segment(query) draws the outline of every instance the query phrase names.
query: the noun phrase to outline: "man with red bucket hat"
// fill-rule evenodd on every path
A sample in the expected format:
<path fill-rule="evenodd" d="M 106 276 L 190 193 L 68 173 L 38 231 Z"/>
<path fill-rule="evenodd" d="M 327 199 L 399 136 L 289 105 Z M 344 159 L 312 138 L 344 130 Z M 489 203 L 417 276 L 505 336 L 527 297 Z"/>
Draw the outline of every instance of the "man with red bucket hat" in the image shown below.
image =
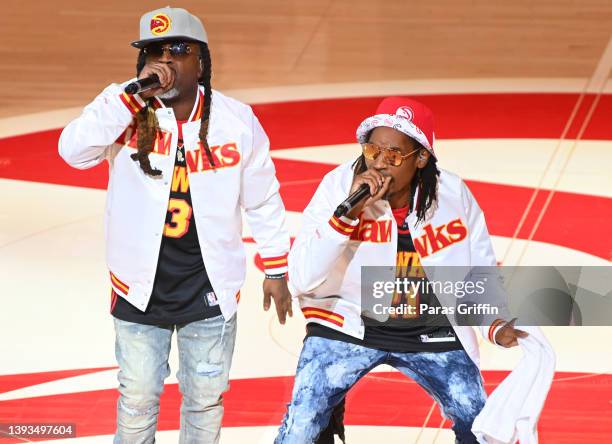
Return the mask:
<path fill-rule="evenodd" d="M 355 161 L 343 164 L 325 176 L 304 213 L 303 225 L 289 254 L 290 290 L 298 298 L 307 323 L 307 334 L 297 367 L 292 398 L 275 443 L 321 443 L 334 408 L 342 410 L 345 395 L 358 380 L 380 364 L 388 364 L 414 380 L 437 402 L 444 416 L 451 420 L 458 444 L 478 442 L 471 430 L 473 421 L 485 404 L 486 397 L 479 369 L 477 338 L 472 327 L 449 322 L 443 310 L 419 312 L 421 306 L 442 308 L 435 294 L 413 289 L 395 290 L 389 298 L 387 317 L 378 317 L 367 310 L 362 292 L 363 266 L 373 266 L 389 270 L 389 279 L 406 278 L 431 280 L 430 271 L 439 266 L 495 267 L 496 260 L 482 212 L 465 183 L 454 174 L 438 169 L 434 145 L 434 123 L 432 111 L 419 101 L 401 97 L 391 97 L 382 101 L 374 115 L 365 119 L 356 130 L 362 153 Z M 479 325 L 485 338 L 502 347 L 516 346 L 527 333 L 514 328 L 514 323 L 503 321 L 506 310 L 501 315 L 487 317 Z M 336 207 L 365 184 L 370 194 L 342 216 Z M 338 423 L 338 414 L 332 422 Z"/>

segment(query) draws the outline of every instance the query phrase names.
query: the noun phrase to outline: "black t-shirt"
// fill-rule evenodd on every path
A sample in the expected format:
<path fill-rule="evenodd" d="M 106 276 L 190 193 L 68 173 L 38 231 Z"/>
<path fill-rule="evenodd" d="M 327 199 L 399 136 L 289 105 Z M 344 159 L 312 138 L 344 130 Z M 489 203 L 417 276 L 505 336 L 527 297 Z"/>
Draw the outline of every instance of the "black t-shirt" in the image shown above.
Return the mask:
<path fill-rule="evenodd" d="M 317 323 L 308 323 L 307 328 L 307 336 L 317 336 L 352 343 L 371 348 L 395 352 L 440 352 L 463 349 L 462 344 L 457 338 L 445 315 L 441 314 L 435 315 L 421 314 L 417 308 L 414 315 L 392 315 L 384 324 L 367 317 L 362 317 L 365 326 L 364 339 L 362 340 Z M 396 276 L 402 278 L 424 279 L 424 274 L 405 220 L 407 215 L 407 208 L 393 210 L 398 226 L 398 240 Z M 393 298 L 392 305 L 396 306 L 408 304 L 418 306 L 422 303 L 431 306 L 440 305 L 434 294 L 419 294 L 409 295 L 402 293 L 396 293 Z"/>
<path fill-rule="evenodd" d="M 181 123 L 179 123 L 179 140 L 173 175 L 166 219 L 152 294 L 146 310 L 142 312 L 121 297 L 117 298 L 112 314 L 119 319 L 127 321 L 153 325 L 164 324 L 182 324 L 217 316 L 221 314 L 215 294 L 213 290 L 203 262 L 191 200 L 189 182 L 181 131 Z"/>

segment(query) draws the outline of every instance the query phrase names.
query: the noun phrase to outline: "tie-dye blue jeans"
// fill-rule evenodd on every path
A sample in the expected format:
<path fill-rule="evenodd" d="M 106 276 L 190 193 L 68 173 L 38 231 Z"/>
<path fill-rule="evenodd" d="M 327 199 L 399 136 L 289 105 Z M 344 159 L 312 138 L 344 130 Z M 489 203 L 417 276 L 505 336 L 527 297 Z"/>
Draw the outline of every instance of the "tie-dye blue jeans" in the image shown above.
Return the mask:
<path fill-rule="evenodd" d="M 387 352 L 341 341 L 312 336 L 306 339 L 299 360 L 295 378 L 292 399 L 274 444 L 294 444 L 313 443 L 328 424 L 332 410 L 344 397 L 349 389 L 363 376 L 380 364 L 388 364 L 414 380 L 433 397 L 440 407 L 444 416 L 452 421 L 457 443 L 477 443 L 476 438 L 471 432 L 472 423 L 485 404 L 486 396 L 479 370 L 464 350 L 432 353 L 409 353 Z"/>

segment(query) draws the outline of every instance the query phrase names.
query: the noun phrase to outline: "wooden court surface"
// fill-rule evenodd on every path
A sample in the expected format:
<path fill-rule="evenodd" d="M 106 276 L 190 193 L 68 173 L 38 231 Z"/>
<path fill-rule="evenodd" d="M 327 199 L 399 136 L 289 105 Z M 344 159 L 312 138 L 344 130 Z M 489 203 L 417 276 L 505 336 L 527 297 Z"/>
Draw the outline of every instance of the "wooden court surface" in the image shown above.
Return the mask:
<path fill-rule="evenodd" d="M 214 71 L 213 85 L 220 90 L 319 83 L 413 79 L 552 77 L 589 78 L 609 41 L 612 28 L 612 2 L 605 0 L 516 1 L 448 0 L 425 2 L 402 0 L 214 0 L 186 1 L 179 4 L 202 18 L 209 35 Z M 87 2 L 79 0 L 61 0 L 50 2 L 27 0 L 4 0 L 0 22 L 0 117 L 50 110 L 86 104 L 106 84 L 126 80 L 135 74 L 136 50 L 128 45 L 138 37 L 138 19 L 143 12 L 168 5 L 165 1 L 121 1 Z"/>

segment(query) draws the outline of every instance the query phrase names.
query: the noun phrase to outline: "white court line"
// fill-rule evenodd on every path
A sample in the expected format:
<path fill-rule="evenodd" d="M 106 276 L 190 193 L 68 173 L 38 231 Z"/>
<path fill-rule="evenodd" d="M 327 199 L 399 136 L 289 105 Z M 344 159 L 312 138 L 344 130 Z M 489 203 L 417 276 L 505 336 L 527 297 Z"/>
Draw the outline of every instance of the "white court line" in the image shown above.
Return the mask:
<path fill-rule="evenodd" d="M 598 87 L 596 95 L 583 121 L 576 138 L 566 158 L 554 184 L 536 220 L 519 256 L 517 264 L 519 266 L 529 246 L 529 242 L 533 239 L 548 208 L 558 188 L 560 182 L 576 148 L 577 144 L 581 139 L 592 117 L 606 86 L 612 68 L 612 37 L 611 37 L 589 82 L 588 88 Z M 574 114 L 580 106 L 584 96 L 584 92 L 580 97 L 564 131 L 561 137 L 560 145 L 565 137 L 567 128 L 573 123 Z M 522 225 L 520 223 L 521 227 L 517 227 L 513 239 L 517 237 Z M 538 187 L 532 197 L 532 202 L 540 189 Z M 512 246 L 511 244 L 503 258 L 507 256 Z M 608 260 L 612 261 L 612 257 L 609 257 Z M 524 221 L 525 213 L 521 221 Z M 530 205 L 525 214 L 529 211 Z M 546 170 L 542 177 L 546 174 Z"/>
<path fill-rule="evenodd" d="M 553 164 L 562 145 L 580 107 L 585 97 L 585 92 L 583 91 L 578 98 L 566 123 L 560 137 L 557 142 L 555 148 L 549 157 L 546 165 L 543 169 L 538 183 L 531 195 L 530 199 L 522 213 L 522 214 L 511 238 L 512 240 L 504 254 L 501 261 L 502 264 L 507 264 L 507 259 L 511 251 L 514 244 L 514 240 L 518 237 L 525 222 L 534 204 L 539 193 L 544 188 L 544 180 Z"/>
<path fill-rule="evenodd" d="M 609 173 L 609 165 L 612 165 L 612 141 L 581 141 L 578 146 L 579 156 L 574 156 L 566 169 L 561 181 L 557 183 L 558 175 L 563 165 L 558 161 L 551 160 L 553 152 L 568 153 L 574 142 L 568 139 L 561 143 L 557 139 L 438 139 L 436 143 L 436 151 L 440 159 L 439 166 L 459 175 L 463 179 L 507 185 L 537 188 L 552 188 L 556 182 L 558 191 L 607 197 L 612 197 L 612 177 Z M 356 158 L 360 152 L 360 147 L 355 143 L 274 150 L 270 153 L 274 159 L 282 159 L 338 165 Z M 283 186 L 305 183 L 317 183 L 317 180 L 283 182 Z M 541 174 L 545 166 L 548 174 Z"/>
<path fill-rule="evenodd" d="M 352 82 L 287 86 L 224 90 L 225 94 L 250 104 L 305 100 L 397 95 L 426 95 L 449 94 L 490 93 L 579 93 L 585 90 L 586 78 L 481 78 L 477 79 L 427 79 L 366 82 Z M 4 118 L 0 119 L 0 138 L 63 127 L 82 112 L 82 106 Z M 603 92 L 612 94 L 612 85 L 607 85 Z M 586 89 L 590 92 L 591 84 Z"/>
<path fill-rule="evenodd" d="M 591 78 L 587 87 L 587 91 L 592 92 L 601 92 L 605 94 L 610 92 L 611 85 L 609 84 L 606 88 L 606 83 L 609 83 L 610 73 L 612 62 L 612 37 L 611 37 L 605 49 Z"/>
<path fill-rule="evenodd" d="M 425 79 L 370 82 L 355 82 L 290 86 L 284 86 L 250 89 L 240 89 L 228 90 L 227 94 L 249 103 L 269 103 L 302 100 L 398 95 L 426 95 L 449 94 L 492 93 L 579 93 L 583 91 L 588 78 L 455 78 L 453 79 Z M 612 84 L 605 92 L 612 93 Z"/>

